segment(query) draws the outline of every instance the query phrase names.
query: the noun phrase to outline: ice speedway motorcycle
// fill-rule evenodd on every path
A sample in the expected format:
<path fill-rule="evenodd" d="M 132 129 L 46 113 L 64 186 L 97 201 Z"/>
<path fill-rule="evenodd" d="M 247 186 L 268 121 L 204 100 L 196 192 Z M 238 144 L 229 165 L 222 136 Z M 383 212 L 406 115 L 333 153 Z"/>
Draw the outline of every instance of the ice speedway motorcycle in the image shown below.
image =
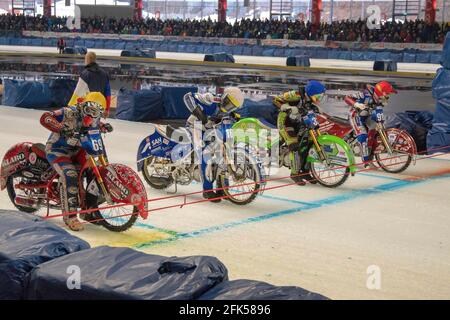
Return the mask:
<path fill-rule="evenodd" d="M 384 113 L 382 107 L 375 107 L 370 109 L 370 117 L 367 124 L 369 130 L 368 137 L 369 159 L 375 161 L 382 170 L 391 173 L 399 173 L 407 169 L 411 163 L 415 161 L 415 157 L 417 153 L 417 148 L 414 140 L 408 132 L 395 128 L 390 128 L 386 129 L 384 123 Z M 328 133 L 343 138 L 351 147 L 355 156 L 361 156 L 361 149 L 351 126 L 348 120 L 323 113 L 318 115 L 317 119 L 320 125 L 320 131 Z"/>
<path fill-rule="evenodd" d="M 98 210 L 80 215 L 81 218 L 94 224 L 102 226 L 111 231 L 122 232 L 133 226 L 139 215 L 143 218 L 147 218 L 147 196 L 144 185 L 135 171 L 125 165 L 109 163 L 100 130 L 96 129 L 84 129 L 77 133 L 82 150 L 76 155 L 75 161 L 78 167 L 78 183 L 80 203 L 80 209 L 100 208 Z M 6 188 L 10 199 L 16 208 L 27 213 L 35 213 L 42 207 L 47 207 L 47 217 L 50 209 L 61 209 L 60 195 L 61 187 L 57 174 L 46 159 L 44 145 L 39 143 L 22 142 L 11 147 L 4 156 L 1 166 L 0 183 L 1 191 Z"/>
<path fill-rule="evenodd" d="M 322 185 L 330 188 L 339 186 L 345 182 L 350 174 L 354 175 L 356 170 L 354 156 L 349 145 L 342 139 L 336 136 L 328 134 L 323 134 L 319 129 L 315 113 L 311 110 L 307 115 L 309 140 L 306 147 L 308 148 L 306 161 L 309 165 L 312 176 Z M 235 143 L 253 146 L 252 151 L 258 154 L 264 154 L 257 157 L 264 160 L 266 166 L 275 159 L 277 167 L 290 167 L 289 151 L 288 147 L 278 134 L 274 135 L 268 135 L 267 139 L 261 139 L 259 138 L 267 132 L 272 132 L 278 128 L 263 119 L 253 118 L 245 118 L 236 122 L 232 127 Z M 273 156 L 278 151 L 278 158 Z M 252 138 L 259 139 L 252 142 Z"/>
<path fill-rule="evenodd" d="M 160 127 L 152 126 L 150 134 L 140 143 L 137 155 L 137 163 L 138 171 L 142 171 L 145 180 L 154 189 L 166 189 L 175 183 L 175 191 L 178 184 L 187 185 L 194 181 L 201 182 L 201 175 L 198 154 L 193 142 L 193 131 L 186 128 L 175 129 L 169 125 L 164 129 Z M 265 177 L 263 168 L 260 162 L 255 158 L 244 148 L 234 148 L 234 144 L 227 138 L 234 120 L 230 117 L 224 117 L 219 124 L 214 125 L 205 139 L 214 143 L 209 144 L 211 157 L 207 164 L 206 173 L 209 180 L 217 182 L 218 193 L 234 204 L 243 205 L 252 202 L 263 189 Z"/>

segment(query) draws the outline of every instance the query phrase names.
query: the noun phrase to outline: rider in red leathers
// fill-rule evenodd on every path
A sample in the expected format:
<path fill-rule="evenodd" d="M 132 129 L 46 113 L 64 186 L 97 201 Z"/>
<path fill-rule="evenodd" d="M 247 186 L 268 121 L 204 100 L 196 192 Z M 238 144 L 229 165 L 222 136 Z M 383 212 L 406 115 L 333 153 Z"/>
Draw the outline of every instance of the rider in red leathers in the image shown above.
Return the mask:
<path fill-rule="evenodd" d="M 52 112 L 45 112 L 41 117 L 40 121 L 43 126 L 52 132 L 46 144 L 45 149 L 48 161 L 59 175 L 62 187 L 61 194 L 61 206 L 63 214 L 70 212 L 76 212 L 79 206 L 78 181 L 78 174 L 75 159 L 81 148 L 78 134 L 81 128 L 92 128 L 99 127 L 104 132 L 111 132 L 112 128 L 110 124 L 104 123 L 100 123 L 100 118 L 106 108 L 106 99 L 100 92 L 90 92 L 81 101 L 74 106 L 68 106 Z M 83 227 L 76 214 L 62 216 L 65 223 L 72 231 L 81 231 Z"/>
<path fill-rule="evenodd" d="M 345 97 L 345 102 L 351 106 L 349 116 L 350 122 L 356 137 L 361 147 L 361 152 L 363 163 L 369 161 L 368 138 L 368 133 L 367 122 L 370 117 L 371 112 L 371 108 L 378 107 L 382 107 L 386 106 L 390 95 L 397 92 L 389 82 L 385 81 L 381 81 L 374 86 L 370 85 L 363 91 L 356 94 Z"/>

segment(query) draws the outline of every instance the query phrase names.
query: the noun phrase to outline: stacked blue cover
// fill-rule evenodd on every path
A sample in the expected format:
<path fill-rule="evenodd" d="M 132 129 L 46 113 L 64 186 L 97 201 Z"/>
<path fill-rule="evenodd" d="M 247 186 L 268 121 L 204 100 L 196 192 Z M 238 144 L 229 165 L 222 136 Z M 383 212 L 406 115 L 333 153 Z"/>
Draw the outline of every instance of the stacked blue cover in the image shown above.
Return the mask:
<path fill-rule="evenodd" d="M 450 32 L 447 33 L 442 55 L 442 67 L 438 70 L 435 78 L 432 83 L 432 92 L 433 96 L 436 100 L 436 107 L 432 127 L 427 136 L 427 146 L 429 153 L 442 152 L 450 152 Z"/>

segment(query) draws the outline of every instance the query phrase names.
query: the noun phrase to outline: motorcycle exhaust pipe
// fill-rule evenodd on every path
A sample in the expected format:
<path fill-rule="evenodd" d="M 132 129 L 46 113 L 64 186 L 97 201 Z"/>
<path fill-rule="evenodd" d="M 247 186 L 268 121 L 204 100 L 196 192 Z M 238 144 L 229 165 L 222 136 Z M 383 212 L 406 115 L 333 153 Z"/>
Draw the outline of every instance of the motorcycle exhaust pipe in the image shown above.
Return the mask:
<path fill-rule="evenodd" d="M 39 201 L 35 199 L 25 198 L 27 197 L 16 196 L 15 199 L 15 204 L 19 206 L 36 209 L 40 208 L 39 207 Z"/>

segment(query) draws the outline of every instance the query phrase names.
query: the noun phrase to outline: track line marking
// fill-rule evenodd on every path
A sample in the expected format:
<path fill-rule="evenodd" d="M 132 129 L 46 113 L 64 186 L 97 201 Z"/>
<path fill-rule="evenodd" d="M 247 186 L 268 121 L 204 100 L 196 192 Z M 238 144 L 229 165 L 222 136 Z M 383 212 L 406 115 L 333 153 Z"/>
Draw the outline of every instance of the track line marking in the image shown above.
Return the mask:
<path fill-rule="evenodd" d="M 147 242 L 135 245 L 134 248 L 141 249 L 163 244 L 171 243 L 178 240 L 196 237 L 206 234 L 217 232 L 247 224 L 264 221 L 275 218 L 287 215 L 295 214 L 299 212 L 303 212 L 321 207 L 324 207 L 350 201 L 359 198 L 369 197 L 375 194 L 379 194 L 400 189 L 406 187 L 413 186 L 435 180 L 445 179 L 450 177 L 450 174 L 438 175 L 437 173 L 430 175 L 428 179 L 401 180 L 369 188 L 357 190 L 344 194 L 318 200 L 309 204 L 294 208 L 279 211 L 263 215 L 218 225 L 184 233 L 179 233 L 175 236 L 166 239 Z"/>

